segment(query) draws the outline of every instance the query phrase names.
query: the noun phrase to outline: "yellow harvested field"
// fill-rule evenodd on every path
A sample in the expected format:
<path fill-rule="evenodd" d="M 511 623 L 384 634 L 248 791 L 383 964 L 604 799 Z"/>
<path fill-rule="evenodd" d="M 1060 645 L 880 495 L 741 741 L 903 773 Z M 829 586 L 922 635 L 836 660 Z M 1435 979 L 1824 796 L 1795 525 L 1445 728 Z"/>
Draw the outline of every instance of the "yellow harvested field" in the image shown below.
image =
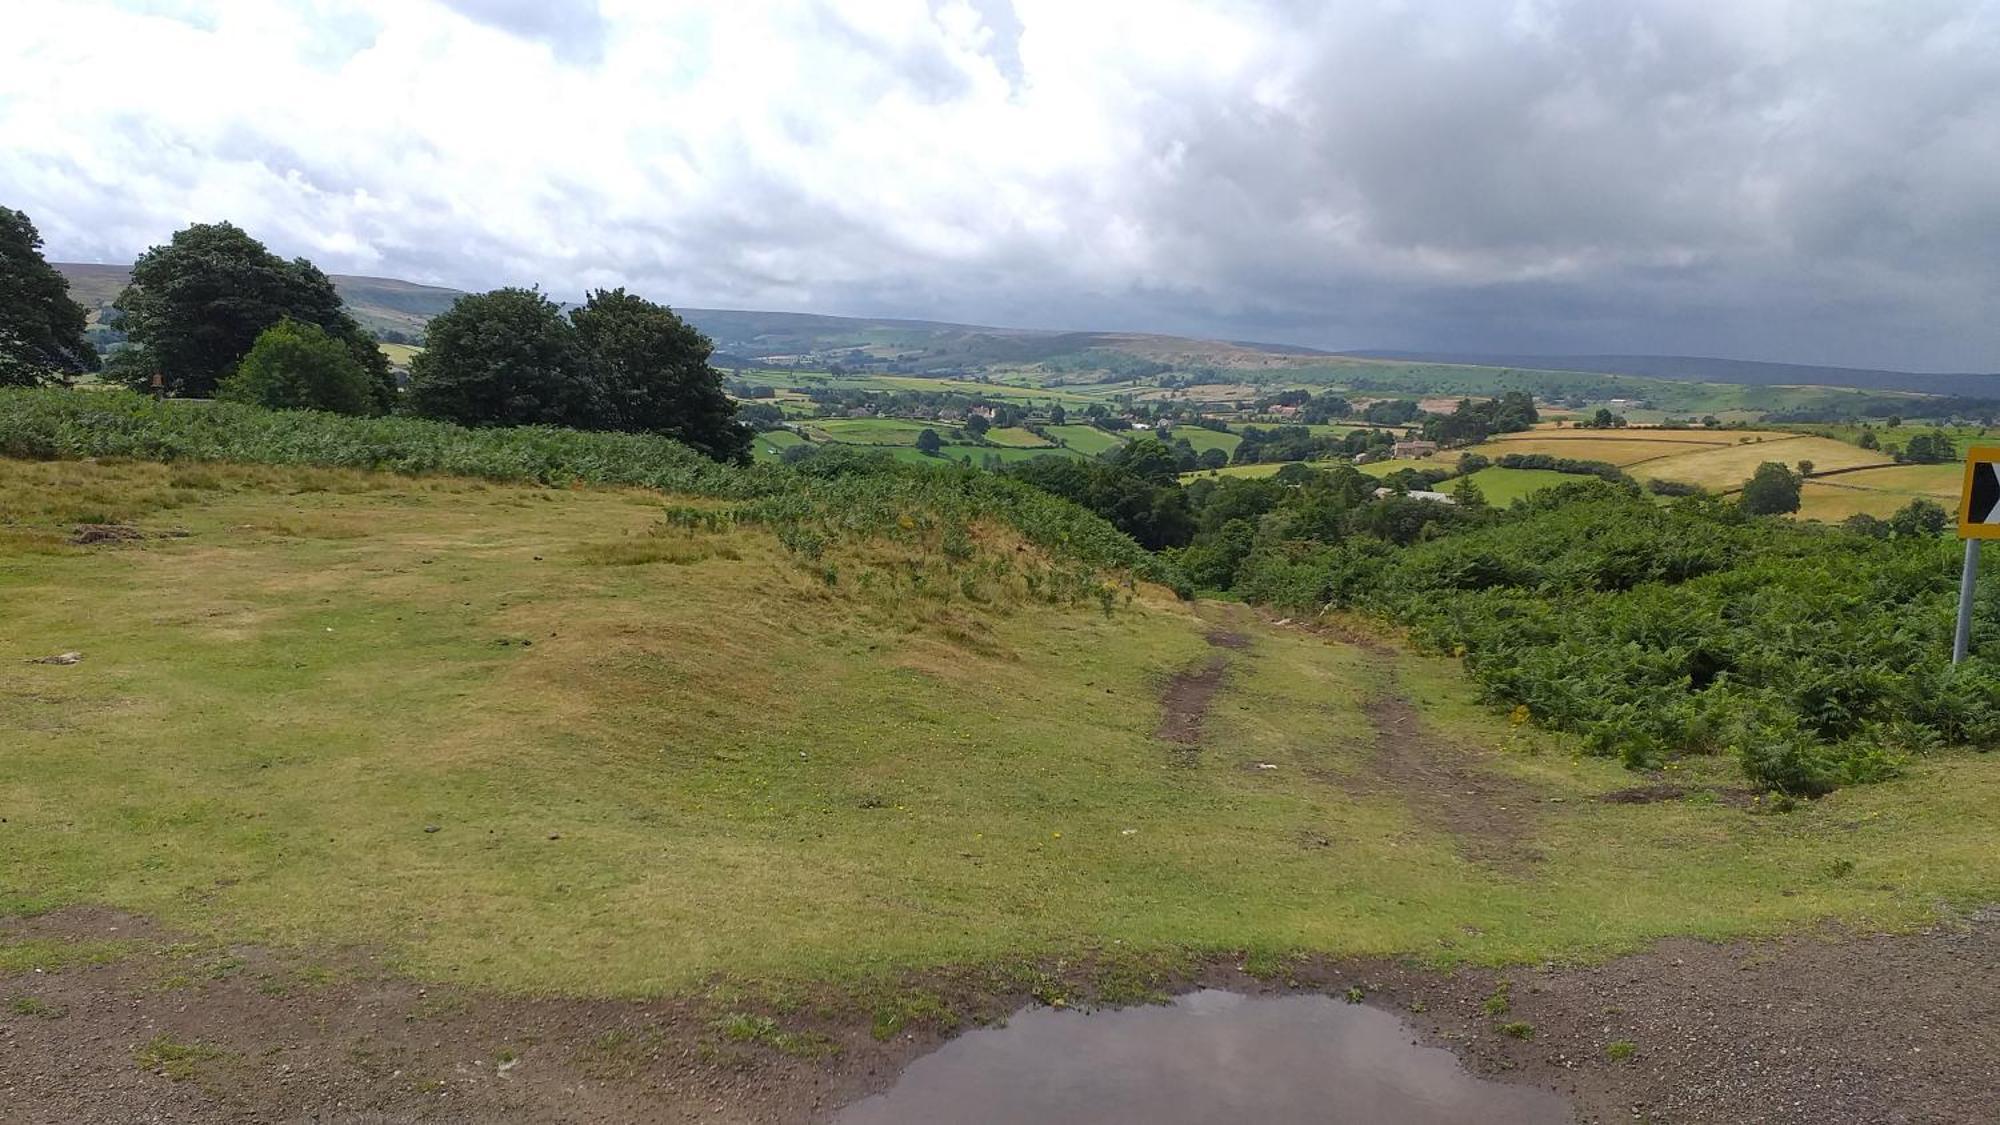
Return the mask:
<path fill-rule="evenodd" d="M 1857 514 L 1866 514 L 1880 518 L 1887 518 L 1917 497 L 1911 494 L 1840 487 L 1818 481 L 1806 481 L 1801 490 L 1801 506 L 1797 518 L 1833 523 Z"/>
<path fill-rule="evenodd" d="M 1662 478 L 1698 484 L 1714 490 L 1725 491 L 1740 487 L 1762 462 L 1773 461 L 1792 466 L 1803 459 L 1812 461 L 1816 471 L 1886 463 L 1883 455 L 1835 440 L 1810 436 L 1790 435 L 1783 438 L 1684 453 L 1630 465 L 1628 471 L 1640 479 Z"/>
<path fill-rule="evenodd" d="M 1824 483 L 1843 487 L 1946 497 L 1955 501 L 1958 497 L 1963 484 L 1964 470 L 1962 463 L 1954 461 L 1946 464 L 1924 465 L 1898 465 L 1843 474 L 1830 478 Z"/>
<path fill-rule="evenodd" d="M 1682 431 L 1678 440 L 1615 436 L 1602 431 L 1532 431 L 1519 434 L 1499 435 L 1477 447 L 1477 451 L 1494 458 L 1510 454 L 1538 454 L 1582 460 L 1602 461 L 1623 466 L 1683 452 L 1702 452 L 1726 448 L 1731 442 L 1715 439 L 1714 435 Z"/>
<path fill-rule="evenodd" d="M 1834 522 L 1859 512 L 1885 518 L 1919 497 L 1931 499 L 1951 510 L 1957 506 L 1964 473 L 1961 463 L 1931 465 L 1901 465 L 1842 474 L 1806 482 L 1802 490 L 1800 518 Z"/>

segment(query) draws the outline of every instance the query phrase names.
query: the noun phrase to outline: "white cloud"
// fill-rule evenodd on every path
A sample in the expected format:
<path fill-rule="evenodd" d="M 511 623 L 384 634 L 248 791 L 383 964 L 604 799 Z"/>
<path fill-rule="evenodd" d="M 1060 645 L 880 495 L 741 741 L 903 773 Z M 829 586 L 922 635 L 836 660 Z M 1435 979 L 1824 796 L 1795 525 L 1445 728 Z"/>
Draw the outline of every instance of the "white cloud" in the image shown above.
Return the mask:
<path fill-rule="evenodd" d="M 888 0 L 854 3 L 453 0 L 6 1 L 0 56 L 0 201 L 29 211 L 57 256 L 123 261 L 190 221 L 226 218 L 335 272 L 377 272 L 468 287 L 537 282 L 565 297 L 593 284 L 625 284 L 674 303 L 1196 331 L 1334 345 L 1713 352 L 1805 360 L 2000 367 L 2000 330 L 1986 309 L 2000 271 L 2000 8 L 1977 2 L 1830 6 L 1812 0 L 1310 4 L 1172 0 Z"/>

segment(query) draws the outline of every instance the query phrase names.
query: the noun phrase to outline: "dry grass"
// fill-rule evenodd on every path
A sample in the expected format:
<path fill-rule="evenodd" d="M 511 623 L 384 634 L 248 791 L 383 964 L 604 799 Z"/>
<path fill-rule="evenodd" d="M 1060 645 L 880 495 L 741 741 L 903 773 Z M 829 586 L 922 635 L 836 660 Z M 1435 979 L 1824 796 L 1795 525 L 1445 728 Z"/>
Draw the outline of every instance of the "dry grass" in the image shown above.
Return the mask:
<path fill-rule="evenodd" d="M 1740 488 L 1762 462 L 1778 462 L 1792 467 L 1802 460 L 1811 460 L 1816 472 L 1884 462 L 1882 455 L 1830 439 L 1792 435 L 1759 442 L 1753 441 L 1710 450 L 1692 451 L 1631 464 L 1627 470 L 1640 479 L 1664 478 L 1701 485 L 1712 490 L 1725 491 Z"/>

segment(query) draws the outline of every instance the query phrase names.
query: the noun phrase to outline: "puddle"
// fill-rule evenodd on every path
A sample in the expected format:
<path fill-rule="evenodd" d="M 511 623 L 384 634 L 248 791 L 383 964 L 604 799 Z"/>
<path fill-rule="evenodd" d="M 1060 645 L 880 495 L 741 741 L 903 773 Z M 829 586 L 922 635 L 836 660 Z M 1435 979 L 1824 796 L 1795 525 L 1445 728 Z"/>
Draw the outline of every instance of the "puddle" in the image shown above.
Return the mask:
<path fill-rule="evenodd" d="M 1170 1005 L 1088 1013 L 1037 1008 L 1017 1013 L 1005 1027 L 972 1030 L 912 1064 L 892 1089 L 853 1104 L 836 1116 L 836 1125 L 913 1125 L 946 1121 L 978 1125 L 1133 1122 L 1156 1125 L 1226 1121 L 1422 1125 L 1558 1125 L 1573 1120 L 1564 1101 L 1552 1093 L 1477 1079 L 1444 1049 L 1415 1046 L 1413 1031 L 1392 1013 L 1323 996 L 1255 997 L 1210 989 L 1182 996 Z"/>

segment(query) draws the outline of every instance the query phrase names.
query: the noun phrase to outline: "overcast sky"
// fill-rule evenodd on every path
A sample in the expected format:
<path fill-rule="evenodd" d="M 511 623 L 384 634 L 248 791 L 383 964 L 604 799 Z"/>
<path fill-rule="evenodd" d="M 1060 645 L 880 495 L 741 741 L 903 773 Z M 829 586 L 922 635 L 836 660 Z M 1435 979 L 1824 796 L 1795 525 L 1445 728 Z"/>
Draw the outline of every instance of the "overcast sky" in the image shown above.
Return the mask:
<path fill-rule="evenodd" d="M 2000 2 L 1934 0 L 1352 0 L 886 0 L 848 3 L 616 0 L 0 0 L 0 202 L 29 212 L 54 258 L 122 263 L 190 221 L 226 219 L 325 268 L 474 288 L 537 283 L 561 299 L 619 283 L 671 304 L 922 317 L 1007 325 L 1164 331 L 1328 346 L 1571 352 L 1664 352 L 1913 368 L 2000 370 Z"/>

